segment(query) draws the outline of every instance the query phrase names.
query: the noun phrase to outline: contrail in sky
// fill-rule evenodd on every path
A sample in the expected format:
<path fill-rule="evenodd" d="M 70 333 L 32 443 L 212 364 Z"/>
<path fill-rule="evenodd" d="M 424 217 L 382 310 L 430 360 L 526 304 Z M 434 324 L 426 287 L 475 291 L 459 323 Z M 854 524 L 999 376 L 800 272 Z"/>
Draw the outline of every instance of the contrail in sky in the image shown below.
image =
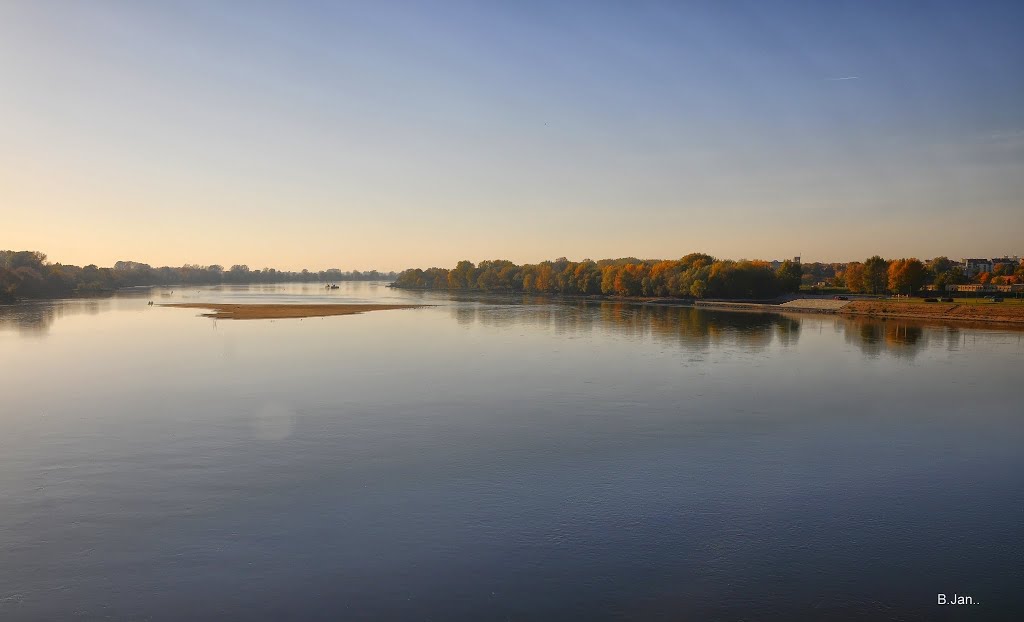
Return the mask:
<path fill-rule="evenodd" d="M 829 78 L 826 80 L 833 81 L 838 81 L 853 80 L 860 79 L 860 77 L 858 76 L 848 76 L 844 77 L 834 78 Z"/>

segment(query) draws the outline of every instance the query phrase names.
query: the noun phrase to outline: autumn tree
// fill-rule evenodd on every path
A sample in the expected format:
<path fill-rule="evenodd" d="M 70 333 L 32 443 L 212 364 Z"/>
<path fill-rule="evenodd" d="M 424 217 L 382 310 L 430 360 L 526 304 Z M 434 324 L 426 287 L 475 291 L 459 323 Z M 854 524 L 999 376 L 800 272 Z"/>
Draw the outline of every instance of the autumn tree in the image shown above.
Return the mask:
<path fill-rule="evenodd" d="M 642 292 L 641 285 L 643 277 L 643 268 L 642 264 L 633 264 L 632 263 L 621 267 L 617 270 L 614 281 L 614 293 L 621 296 L 639 296 Z"/>
<path fill-rule="evenodd" d="M 476 281 L 476 288 L 486 291 L 491 291 L 499 287 L 499 282 L 497 273 L 492 267 L 483 267 Z"/>
<path fill-rule="evenodd" d="M 842 274 L 843 281 L 847 289 L 854 293 L 862 293 L 865 291 L 864 286 L 864 265 L 859 262 L 850 262 L 846 267 Z"/>
<path fill-rule="evenodd" d="M 887 281 L 889 290 L 895 293 L 905 293 L 910 294 L 921 288 L 925 281 L 926 269 L 923 263 L 915 258 L 905 258 L 890 262 L 887 272 Z"/>
<path fill-rule="evenodd" d="M 537 267 L 536 273 L 534 279 L 534 290 L 538 292 L 548 292 L 553 291 L 553 265 L 549 262 L 544 262 Z"/>
<path fill-rule="evenodd" d="M 615 293 L 615 281 L 618 270 L 618 266 L 612 265 L 606 265 L 601 270 L 601 293 L 608 295 Z"/>
<path fill-rule="evenodd" d="M 779 270 L 773 270 L 765 261 L 719 261 L 707 254 L 693 253 L 676 260 L 643 260 L 632 257 L 575 262 L 562 257 L 555 260 L 518 266 L 506 260 L 486 260 L 475 266 L 469 261 L 461 261 L 450 271 L 439 268 L 406 270 L 397 276 L 394 283 L 397 287 L 491 291 L 497 290 L 592 295 L 703 297 L 710 296 L 729 298 L 770 298 L 799 287 L 799 277 L 803 267 L 790 261 Z"/>
<path fill-rule="evenodd" d="M 454 289 L 472 289 L 475 284 L 475 267 L 473 263 L 466 260 L 458 262 L 455 268 L 449 272 L 448 277 L 449 288 Z"/>
<path fill-rule="evenodd" d="M 573 270 L 574 279 L 578 293 L 589 295 L 597 294 L 601 293 L 601 285 L 602 275 L 595 262 L 588 260 L 578 263 Z"/>

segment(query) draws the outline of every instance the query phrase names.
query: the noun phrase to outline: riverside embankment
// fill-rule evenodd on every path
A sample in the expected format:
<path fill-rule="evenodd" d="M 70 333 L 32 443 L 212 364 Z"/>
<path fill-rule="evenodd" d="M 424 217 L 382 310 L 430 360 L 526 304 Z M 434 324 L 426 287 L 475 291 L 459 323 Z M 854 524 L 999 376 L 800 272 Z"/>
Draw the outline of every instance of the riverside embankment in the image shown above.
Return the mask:
<path fill-rule="evenodd" d="M 695 306 L 702 308 L 741 311 L 823 313 L 890 319 L 904 319 L 982 323 L 1018 326 L 1024 329 L 1024 302 L 1015 300 L 998 302 L 982 299 L 965 299 L 952 302 L 926 302 L 922 299 L 900 300 L 871 299 L 845 301 L 841 300 L 808 298 L 792 300 L 781 304 L 714 301 L 696 301 Z"/>

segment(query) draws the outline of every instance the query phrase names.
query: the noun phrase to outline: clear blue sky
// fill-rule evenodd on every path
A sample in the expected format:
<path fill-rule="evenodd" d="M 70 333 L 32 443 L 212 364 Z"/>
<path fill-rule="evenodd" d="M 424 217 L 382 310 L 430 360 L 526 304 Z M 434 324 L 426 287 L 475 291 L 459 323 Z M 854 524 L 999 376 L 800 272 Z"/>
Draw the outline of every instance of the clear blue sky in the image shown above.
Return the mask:
<path fill-rule="evenodd" d="M 1024 253 L 1024 2 L 329 2 L 60 2 L 23 0 L 0 3 L 0 247 L 41 249 L 57 261 L 106 265 L 125 258 L 160 264 L 202 263 L 394 269 L 500 257 L 526 262 L 558 257 L 676 257 L 695 250 L 726 257 L 850 260 L 877 253 L 888 257 Z"/>

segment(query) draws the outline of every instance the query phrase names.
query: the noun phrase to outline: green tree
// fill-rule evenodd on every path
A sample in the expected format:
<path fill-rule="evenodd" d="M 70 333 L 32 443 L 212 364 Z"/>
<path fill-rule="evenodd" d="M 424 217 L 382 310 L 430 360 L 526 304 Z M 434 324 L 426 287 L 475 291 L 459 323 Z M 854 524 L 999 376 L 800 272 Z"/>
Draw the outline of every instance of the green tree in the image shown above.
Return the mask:
<path fill-rule="evenodd" d="M 864 263 L 864 292 L 871 294 L 881 294 L 885 293 L 888 279 L 888 262 L 880 256 L 875 255 L 867 259 Z"/>
<path fill-rule="evenodd" d="M 937 275 L 951 270 L 956 264 L 946 256 L 939 256 L 930 260 L 927 265 L 928 269 Z"/>
<path fill-rule="evenodd" d="M 947 271 L 937 274 L 933 282 L 937 291 L 946 291 L 947 286 L 951 285 L 964 284 L 970 282 L 959 267 L 953 267 Z"/>
<path fill-rule="evenodd" d="M 778 278 L 780 287 L 783 292 L 798 292 L 801 284 L 802 270 L 801 264 L 786 259 L 776 271 L 776 277 Z"/>

